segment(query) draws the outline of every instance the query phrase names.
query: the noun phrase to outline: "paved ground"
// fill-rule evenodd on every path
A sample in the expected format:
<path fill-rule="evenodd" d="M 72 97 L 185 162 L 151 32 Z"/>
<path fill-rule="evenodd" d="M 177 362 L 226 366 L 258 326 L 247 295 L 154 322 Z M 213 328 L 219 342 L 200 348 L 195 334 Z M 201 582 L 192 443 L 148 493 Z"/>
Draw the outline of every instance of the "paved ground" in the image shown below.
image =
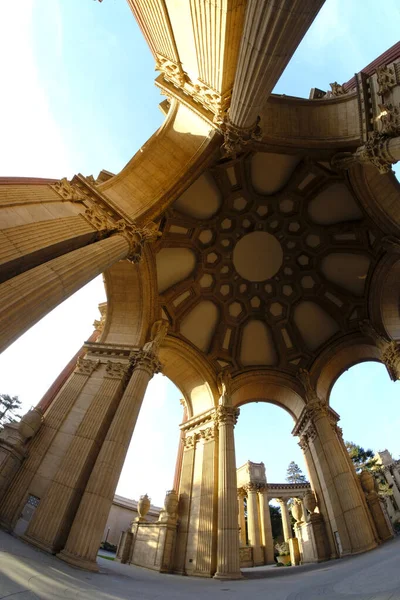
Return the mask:
<path fill-rule="evenodd" d="M 0 597 L 12 600 L 51 600 L 64 599 L 87 600 L 182 600 L 190 599 L 228 600 L 400 600 L 400 537 L 367 554 L 311 566 L 287 568 L 265 567 L 244 570 L 245 577 L 242 581 L 227 582 L 170 575 L 162 575 L 136 567 L 131 567 L 100 558 L 101 574 L 93 574 L 71 568 L 58 559 L 34 549 L 7 534 L 0 532 Z"/>

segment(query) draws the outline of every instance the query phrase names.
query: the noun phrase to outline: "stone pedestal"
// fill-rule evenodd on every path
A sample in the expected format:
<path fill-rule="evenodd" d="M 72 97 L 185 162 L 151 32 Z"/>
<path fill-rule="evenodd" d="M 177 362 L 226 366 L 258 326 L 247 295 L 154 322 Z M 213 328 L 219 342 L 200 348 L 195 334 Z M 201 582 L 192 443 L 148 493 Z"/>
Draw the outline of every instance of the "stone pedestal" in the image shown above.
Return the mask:
<path fill-rule="evenodd" d="M 325 526 L 322 516 L 318 513 L 313 513 L 310 516 L 308 521 L 300 524 L 297 529 L 296 534 L 299 540 L 301 555 L 301 561 L 303 564 L 308 563 L 324 561 L 330 559 L 330 549 Z"/>
<path fill-rule="evenodd" d="M 375 489 L 375 482 L 372 474 L 364 470 L 359 476 L 360 483 L 364 491 L 368 507 L 377 531 L 380 541 L 385 541 L 393 537 L 393 533 L 386 520 L 378 494 Z"/>
<path fill-rule="evenodd" d="M 300 557 L 299 542 L 297 538 L 293 537 L 288 540 L 290 553 L 290 558 L 292 566 L 295 566 L 300 564 Z"/>
<path fill-rule="evenodd" d="M 239 413 L 238 409 L 228 406 L 219 406 L 216 410 L 216 420 L 219 430 L 219 462 L 218 499 L 218 524 L 217 571 L 213 577 L 220 579 L 238 579 L 242 577 L 240 570 L 239 553 L 238 518 L 237 489 L 234 435 L 234 425 Z"/>
<path fill-rule="evenodd" d="M 28 453 L 26 445 L 29 440 L 35 435 L 41 426 L 43 418 L 42 413 L 39 409 L 33 409 L 22 417 L 20 423 L 14 423 L 6 424 L 0 432 L 0 500 L 1 500 Z"/>

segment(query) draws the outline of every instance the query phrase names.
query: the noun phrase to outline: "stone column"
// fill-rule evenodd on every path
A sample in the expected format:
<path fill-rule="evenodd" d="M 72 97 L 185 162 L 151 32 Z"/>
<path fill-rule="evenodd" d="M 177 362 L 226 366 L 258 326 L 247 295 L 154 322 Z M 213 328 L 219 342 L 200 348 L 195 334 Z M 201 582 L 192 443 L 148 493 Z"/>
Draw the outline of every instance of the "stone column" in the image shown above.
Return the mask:
<path fill-rule="evenodd" d="M 27 447 L 29 454 L 22 465 L 6 493 L 0 506 L 0 522 L 5 529 L 12 530 L 24 505 L 29 487 L 61 426 L 70 413 L 77 399 L 94 371 L 98 368 L 99 362 L 85 358 L 79 358 L 73 374 L 61 390 L 47 411 L 42 427 Z"/>
<path fill-rule="evenodd" d="M 178 450 L 176 461 L 175 472 L 174 476 L 173 489 L 175 490 L 179 490 L 179 486 L 181 477 L 182 463 L 183 459 L 184 447 L 185 432 L 181 429 L 180 432 Z M 186 423 L 188 416 L 185 402 L 182 398 L 180 402 L 183 407 L 183 415 L 182 424 Z"/>
<path fill-rule="evenodd" d="M 286 500 L 282 498 L 277 498 L 280 505 L 281 511 L 283 529 L 284 539 L 287 542 L 292 536 L 290 521 L 290 517 Z"/>
<path fill-rule="evenodd" d="M 400 509 L 400 492 L 395 482 L 391 473 L 390 468 L 389 466 L 384 466 L 383 469 L 384 474 L 387 481 L 390 486 L 392 486 L 393 496 L 397 505 L 399 511 Z"/>
<path fill-rule="evenodd" d="M 183 457 L 179 490 L 178 512 L 179 520 L 175 550 L 174 567 L 174 572 L 185 575 L 185 566 L 188 535 L 192 490 L 194 466 L 196 453 L 196 446 L 199 436 L 198 434 L 193 432 L 187 433 L 185 432 Z"/>
<path fill-rule="evenodd" d="M 234 434 L 234 427 L 240 410 L 229 406 L 220 405 L 216 410 L 215 418 L 219 429 L 219 454 L 218 501 L 218 536 L 217 559 L 217 571 L 214 577 L 218 579 L 241 579 L 239 550 L 238 519 L 237 488 Z"/>
<path fill-rule="evenodd" d="M 104 373 L 103 381 L 92 401 L 70 444 L 61 464 L 49 488 L 37 508 L 24 537 L 34 544 L 47 551 L 55 553 L 63 548 L 84 490 L 108 428 L 115 413 L 122 393 L 130 364 L 108 361 L 107 366 L 103 365 Z"/>
<path fill-rule="evenodd" d="M 239 536 L 240 540 L 240 546 L 247 546 L 246 525 L 245 516 L 244 501 L 246 494 L 245 490 L 241 487 L 238 491 L 238 502 L 239 516 L 238 523 L 240 530 Z"/>
<path fill-rule="evenodd" d="M 0 353 L 28 329 L 59 304 L 94 278 L 118 261 L 127 258 L 131 251 L 131 246 L 127 237 L 122 234 L 118 234 L 63 255 L 12 278 L 0 285 Z"/>
<path fill-rule="evenodd" d="M 400 476 L 397 465 L 396 467 L 395 465 L 393 468 L 393 475 L 396 482 L 396 485 L 399 490 L 400 490 Z"/>
<path fill-rule="evenodd" d="M 63 560 L 75 566 L 93 571 L 98 571 L 96 559 L 101 539 L 126 455 L 147 386 L 153 374 L 160 370 L 160 364 L 152 352 L 142 351 L 132 357 L 134 369 L 106 436 L 90 477 L 77 512 L 64 549 L 58 556 Z"/>
<path fill-rule="evenodd" d="M 258 497 L 259 499 L 260 515 L 261 537 L 261 542 L 264 549 L 264 554 L 265 564 L 274 564 L 274 549 L 269 504 L 267 486 L 259 487 L 259 493 Z"/>
<path fill-rule="evenodd" d="M 354 470 L 350 465 L 348 458 L 343 452 L 336 433 L 336 423 L 339 417 L 326 403 L 318 397 L 310 379 L 310 375 L 307 371 L 300 369 L 298 374 L 306 393 L 307 404 L 294 430 L 298 435 L 305 434 L 312 454 L 325 499 L 330 522 L 335 536 L 338 549 L 341 555 L 364 552 L 373 548 L 377 545 L 373 528 L 370 522 L 370 517 L 361 488 L 354 475 Z"/>
<path fill-rule="evenodd" d="M 261 548 L 261 533 L 258 502 L 257 498 L 258 486 L 250 482 L 246 487 L 247 491 L 247 508 L 248 530 L 249 545 L 253 547 L 253 558 L 254 566 L 258 566 L 264 564 L 264 559 L 263 552 Z"/>
<path fill-rule="evenodd" d="M 275 85 L 306 32 L 323 4 L 323 0 L 272 0 L 266 5 L 258 0 L 249 0 L 247 4 L 246 13 L 229 115 L 231 121 L 237 128 L 244 129 L 251 128 L 254 124 Z"/>

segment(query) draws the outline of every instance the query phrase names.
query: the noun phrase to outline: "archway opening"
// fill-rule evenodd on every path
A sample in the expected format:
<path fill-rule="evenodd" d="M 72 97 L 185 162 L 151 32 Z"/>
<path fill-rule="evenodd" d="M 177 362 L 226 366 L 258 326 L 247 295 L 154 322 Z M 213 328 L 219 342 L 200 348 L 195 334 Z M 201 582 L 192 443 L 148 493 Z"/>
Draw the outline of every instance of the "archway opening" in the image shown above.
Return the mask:
<path fill-rule="evenodd" d="M 235 430 L 235 441 L 239 510 L 240 544 L 241 562 L 243 566 L 254 566 L 265 563 L 271 563 L 275 559 L 279 564 L 290 559 L 284 555 L 288 553 L 288 539 L 293 537 L 294 520 L 290 513 L 295 498 L 303 498 L 308 486 L 307 468 L 302 451 L 298 445 L 297 439 L 291 435 L 294 423 L 292 416 L 285 410 L 278 406 L 264 401 L 254 401 L 240 407 L 240 415 Z M 266 519 L 262 512 L 261 507 L 266 500 L 269 504 L 270 525 L 266 524 Z M 258 511 L 257 502 L 251 496 L 256 488 L 258 493 Z M 257 528 L 261 533 L 257 538 Z M 261 545 L 261 554 L 257 546 Z"/>
<path fill-rule="evenodd" d="M 354 463 L 357 473 L 367 469 L 373 474 L 376 488 L 386 508 L 387 514 L 394 527 L 400 530 L 400 468 L 399 464 L 400 446 L 398 435 L 400 420 L 398 413 L 398 401 L 400 382 L 391 381 L 384 364 L 369 361 L 355 365 L 341 375 L 334 384 L 330 396 L 330 405 L 340 416 L 340 425 L 343 430 L 343 437 Z"/>

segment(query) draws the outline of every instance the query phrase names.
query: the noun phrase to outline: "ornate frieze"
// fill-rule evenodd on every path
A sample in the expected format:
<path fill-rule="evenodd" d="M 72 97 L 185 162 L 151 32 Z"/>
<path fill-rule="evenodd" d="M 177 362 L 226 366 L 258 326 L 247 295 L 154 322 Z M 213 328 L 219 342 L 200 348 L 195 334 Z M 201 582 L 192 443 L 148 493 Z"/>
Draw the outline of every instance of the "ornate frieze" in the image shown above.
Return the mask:
<path fill-rule="evenodd" d="M 158 225 L 153 222 L 149 222 L 145 227 L 140 228 L 129 222 L 125 216 L 114 207 L 106 197 L 97 190 L 94 190 L 89 181 L 81 176 L 75 176 L 71 182 L 64 178 L 50 186 L 65 200 L 84 203 L 85 209 L 82 215 L 99 234 L 100 238 L 115 234 L 123 235 L 128 240 L 130 248 L 129 256 L 126 258 L 134 263 L 138 263 L 141 259 L 143 248 L 146 243 L 154 242 L 162 234 L 158 229 Z"/>
<path fill-rule="evenodd" d="M 376 71 L 378 88 L 378 94 L 383 95 L 389 92 L 394 87 L 397 85 L 396 73 L 394 68 L 387 65 L 379 66 Z"/>
<path fill-rule="evenodd" d="M 82 202 L 86 200 L 87 196 L 79 189 L 74 185 L 66 178 L 63 178 L 58 181 L 50 186 L 53 190 L 57 192 L 64 200 L 68 200 L 74 202 Z"/>
<path fill-rule="evenodd" d="M 97 360 L 92 360 L 85 358 L 79 357 L 74 371 L 75 373 L 90 376 L 98 367 L 101 361 Z"/>

